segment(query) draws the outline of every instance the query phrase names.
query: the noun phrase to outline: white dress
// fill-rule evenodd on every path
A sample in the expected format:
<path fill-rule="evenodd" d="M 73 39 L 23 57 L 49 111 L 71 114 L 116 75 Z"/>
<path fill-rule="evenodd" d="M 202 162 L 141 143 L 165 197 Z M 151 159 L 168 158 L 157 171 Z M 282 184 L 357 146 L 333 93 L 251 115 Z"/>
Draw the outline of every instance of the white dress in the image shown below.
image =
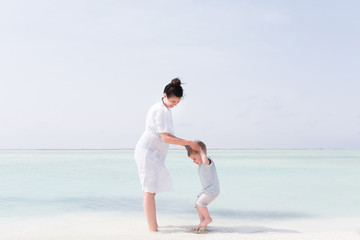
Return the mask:
<path fill-rule="evenodd" d="M 174 134 L 171 109 L 166 108 L 162 101 L 153 105 L 148 112 L 146 120 L 146 127 L 135 148 L 135 160 L 137 164 L 140 181 L 144 192 L 156 193 L 168 191 L 172 191 L 172 181 L 169 173 L 165 166 L 164 162 L 167 155 L 169 145 L 162 140 L 160 133 L 167 133 Z"/>

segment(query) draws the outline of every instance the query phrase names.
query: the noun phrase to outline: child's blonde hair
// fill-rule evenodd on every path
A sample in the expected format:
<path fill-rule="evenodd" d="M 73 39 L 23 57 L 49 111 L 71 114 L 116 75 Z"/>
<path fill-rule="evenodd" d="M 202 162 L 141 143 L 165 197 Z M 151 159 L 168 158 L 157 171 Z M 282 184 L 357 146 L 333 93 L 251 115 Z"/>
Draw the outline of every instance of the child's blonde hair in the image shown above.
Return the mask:
<path fill-rule="evenodd" d="M 205 153 L 205 154 L 207 153 L 206 146 L 202 141 L 197 140 L 194 142 L 198 143 L 201 148 Z M 199 154 L 199 152 L 195 150 L 193 150 L 189 145 L 187 148 L 187 153 L 190 158 L 191 153 L 192 154 Z"/>

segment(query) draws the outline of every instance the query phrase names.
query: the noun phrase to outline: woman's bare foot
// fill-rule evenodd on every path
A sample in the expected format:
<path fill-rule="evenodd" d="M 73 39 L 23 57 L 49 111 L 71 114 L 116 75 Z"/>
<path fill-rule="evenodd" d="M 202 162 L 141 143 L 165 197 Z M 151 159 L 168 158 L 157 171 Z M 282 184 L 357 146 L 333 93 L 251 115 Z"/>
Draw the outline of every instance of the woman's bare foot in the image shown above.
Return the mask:
<path fill-rule="evenodd" d="M 158 228 L 152 228 L 154 229 L 150 228 L 149 227 L 149 231 L 152 232 L 158 232 Z"/>

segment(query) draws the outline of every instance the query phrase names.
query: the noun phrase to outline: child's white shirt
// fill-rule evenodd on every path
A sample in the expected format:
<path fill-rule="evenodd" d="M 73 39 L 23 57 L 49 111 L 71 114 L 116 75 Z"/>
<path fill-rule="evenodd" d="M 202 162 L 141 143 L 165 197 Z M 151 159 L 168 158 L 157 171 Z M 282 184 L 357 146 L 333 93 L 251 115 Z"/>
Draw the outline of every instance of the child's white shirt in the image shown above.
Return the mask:
<path fill-rule="evenodd" d="M 206 165 L 203 164 L 199 165 L 198 172 L 200 179 L 201 184 L 203 188 L 202 192 L 207 194 L 210 195 L 216 195 L 220 193 L 220 191 L 219 182 L 215 165 L 213 160 L 209 157 L 208 157 L 212 164 Z"/>

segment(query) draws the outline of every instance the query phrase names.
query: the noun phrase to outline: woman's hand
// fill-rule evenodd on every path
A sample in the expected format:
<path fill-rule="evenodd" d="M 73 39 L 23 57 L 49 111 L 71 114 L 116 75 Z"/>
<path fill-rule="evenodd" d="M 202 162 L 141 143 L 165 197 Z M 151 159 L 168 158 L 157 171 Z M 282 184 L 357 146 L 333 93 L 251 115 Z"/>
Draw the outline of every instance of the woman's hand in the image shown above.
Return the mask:
<path fill-rule="evenodd" d="M 193 149 L 199 152 L 200 152 L 200 147 L 195 141 L 185 140 L 177 137 L 169 133 L 160 133 L 160 135 L 162 139 L 165 143 L 177 145 L 181 145 L 185 146 L 188 145 Z"/>
<path fill-rule="evenodd" d="M 192 149 L 196 151 L 200 152 L 200 148 L 201 149 L 199 145 L 199 144 L 194 141 L 193 141 L 189 144 Z"/>

